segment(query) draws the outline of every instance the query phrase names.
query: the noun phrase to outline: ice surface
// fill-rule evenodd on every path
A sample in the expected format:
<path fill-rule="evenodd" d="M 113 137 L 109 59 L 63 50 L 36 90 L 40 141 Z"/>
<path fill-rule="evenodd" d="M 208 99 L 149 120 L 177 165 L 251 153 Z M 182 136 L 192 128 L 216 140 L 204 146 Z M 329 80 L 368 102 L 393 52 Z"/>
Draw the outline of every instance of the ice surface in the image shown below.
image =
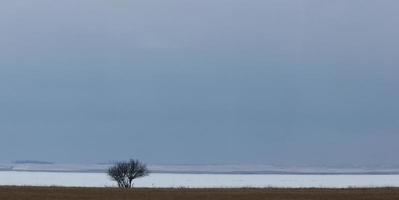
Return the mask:
<path fill-rule="evenodd" d="M 190 187 L 194 188 L 215 187 L 288 187 L 292 188 L 301 187 L 325 187 L 334 188 L 357 187 L 399 187 L 399 172 L 398 167 L 381 167 L 373 168 L 357 167 L 341 168 L 319 167 L 294 167 L 296 166 L 285 167 L 269 165 L 149 165 L 149 169 L 153 172 L 150 176 L 139 179 L 134 183 L 138 187 Z M 114 187 L 115 183 L 104 173 L 111 164 L 54 164 L 20 163 L 11 163 L 9 164 L 0 164 L 0 185 L 63 186 L 94 187 Z"/>
<path fill-rule="evenodd" d="M 337 188 L 356 187 L 399 187 L 399 175 L 282 175 L 260 174 L 189 174 L 167 173 L 153 173 L 148 176 L 135 181 L 135 187 L 181 187 L 200 188 L 223 187 L 286 187 L 290 188 L 307 187 Z M 114 187 L 115 183 L 107 177 L 106 173 L 90 173 L 68 172 L 37 172 L 15 171 L 0 171 L 0 185 L 19 185 L 42 186 L 66 186 L 89 187 Z"/>

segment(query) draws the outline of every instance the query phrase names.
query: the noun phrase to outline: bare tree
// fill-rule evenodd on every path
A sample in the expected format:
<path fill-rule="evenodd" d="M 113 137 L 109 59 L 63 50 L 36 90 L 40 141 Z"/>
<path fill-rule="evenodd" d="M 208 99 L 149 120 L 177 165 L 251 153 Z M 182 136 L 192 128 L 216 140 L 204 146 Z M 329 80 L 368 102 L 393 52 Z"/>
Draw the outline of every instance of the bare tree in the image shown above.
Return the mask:
<path fill-rule="evenodd" d="M 134 179 L 142 177 L 148 175 L 149 172 L 145 164 L 139 161 L 140 160 L 134 160 L 132 159 L 126 162 L 118 162 L 113 166 L 108 169 L 108 175 L 114 180 L 115 180 L 120 188 L 132 188 L 133 186 L 133 181 Z"/>

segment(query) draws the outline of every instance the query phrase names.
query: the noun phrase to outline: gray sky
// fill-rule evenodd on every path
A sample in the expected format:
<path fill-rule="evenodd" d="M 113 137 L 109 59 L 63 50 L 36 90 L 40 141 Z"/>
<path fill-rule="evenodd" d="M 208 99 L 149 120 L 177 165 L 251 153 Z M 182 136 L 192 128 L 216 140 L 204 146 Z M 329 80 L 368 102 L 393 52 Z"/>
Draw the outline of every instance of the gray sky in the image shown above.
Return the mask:
<path fill-rule="evenodd" d="M 66 0 L 62 1 L 44 0 L 10 0 L 0 2 L 0 162 L 27 159 L 46 160 L 58 162 L 98 162 L 139 157 L 148 163 L 254 163 L 316 165 L 360 164 L 365 165 L 399 164 L 399 55 L 399 2 L 395 0 L 336 0 L 250 0 L 157 0 L 130 1 L 126 0 Z"/>

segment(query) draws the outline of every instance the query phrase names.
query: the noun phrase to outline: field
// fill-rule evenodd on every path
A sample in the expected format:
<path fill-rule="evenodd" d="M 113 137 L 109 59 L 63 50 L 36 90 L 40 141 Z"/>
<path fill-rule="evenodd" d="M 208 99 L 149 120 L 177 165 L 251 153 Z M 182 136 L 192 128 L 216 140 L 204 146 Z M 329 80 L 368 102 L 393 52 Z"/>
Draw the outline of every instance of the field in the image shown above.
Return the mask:
<path fill-rule="evenodd" d="M 246 187 L 255 188 L 263 188 L 267 187 L 282 188 L 342 188 L 355 187 L 359 188 L 392 187 L 399 187 L 399 175 L 295 175 L 289 174 L 285 175 L 273 174 L 180 174 L 152 173 L 149 176 L 135 180 L 135 186 L 142 188 L 240 188 Z M 117 185 L 104 173 L 48 172 L 34 172 L 12 171 L 0 171 L 0 185 L 31 186 L 51 186 L 74 187 L 111 187 Z"/>
<path fill-rule="evenodd" d="M 51 187 L 0 187 L 0 199 L 3 200 L 90 200 L 126 200 L 130 199 L 141 200 L 203 200 L 211 199 L 218 200 L 256 200 L 260 199 L 279 200 L 369 200 L 395 200 L 399 199 L 399 188 L 357 189 L 266 189 L 176 189 L 154 189 L 144 188 L 129 190 L 122 190 L 114 188 L 73 188 Z"/>

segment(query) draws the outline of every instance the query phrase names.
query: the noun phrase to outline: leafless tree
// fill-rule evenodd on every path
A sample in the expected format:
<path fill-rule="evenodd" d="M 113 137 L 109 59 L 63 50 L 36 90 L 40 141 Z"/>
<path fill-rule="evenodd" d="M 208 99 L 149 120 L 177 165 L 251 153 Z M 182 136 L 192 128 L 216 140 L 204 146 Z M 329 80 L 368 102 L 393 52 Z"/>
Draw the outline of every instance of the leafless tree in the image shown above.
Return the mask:
<path fill-rule="evenodd" d="M 126 162 L 118 162 L 113 166 L 108 169 L 108 175 L 114 180 L 115 180 L 120 188 L 132 188 L 133 186 L 133 180 L 147 175 L 149 174 L 149 172 L 145 164 L 139 161 L 140 160 L 134 160 L 132 159 Z"/>

